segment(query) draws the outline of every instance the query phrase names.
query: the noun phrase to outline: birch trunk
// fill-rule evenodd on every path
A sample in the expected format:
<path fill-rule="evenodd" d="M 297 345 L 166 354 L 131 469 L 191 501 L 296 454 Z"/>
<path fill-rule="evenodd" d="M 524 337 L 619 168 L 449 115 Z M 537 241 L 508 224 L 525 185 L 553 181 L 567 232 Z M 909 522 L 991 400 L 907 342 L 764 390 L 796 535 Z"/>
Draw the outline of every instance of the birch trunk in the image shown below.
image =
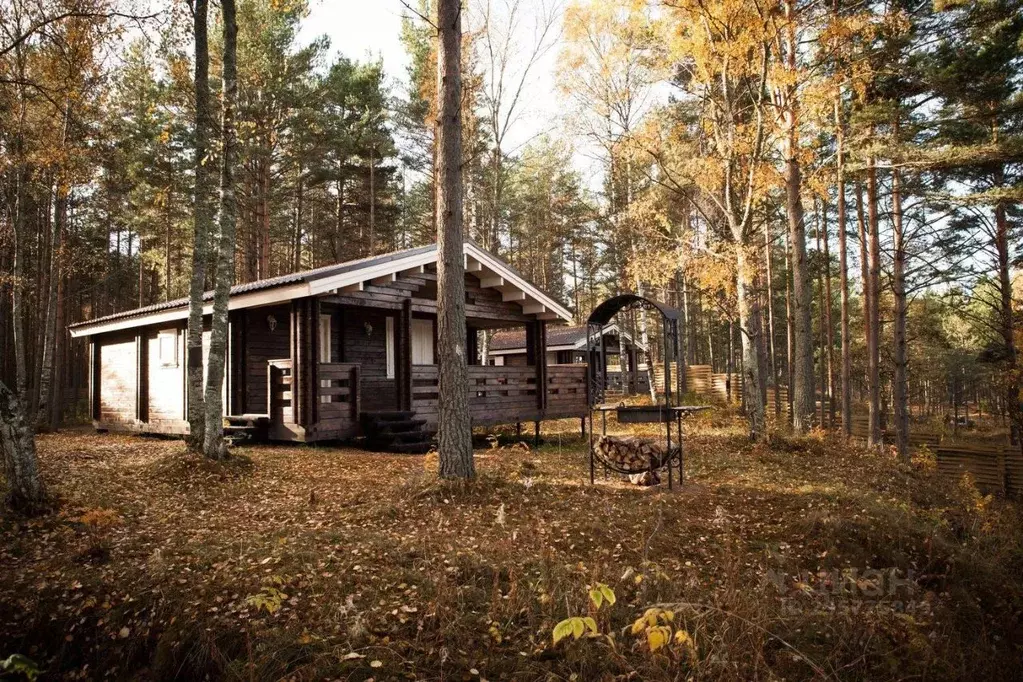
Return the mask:
<path fill-rule="evenodd" d="M 186 399 L 190 446 L 197 450 L 203 447 L 204 439 L 205 415 L 203 393 L 203 356 L 202 347 L 203 325 L 203 304 L 211 227 L 213 219 L 208 187 L 210 175 L 207 164 L 211 110 L 209 76 L 208 19 L 208 0 L 195 0 L 194 7 L 195 59 L 195 147 L 194 167 L 195 177 L 192 256 L 187 337 L 187 368 L 188 382 Z"/>
<path fill-rule="evenodd" d="M 736 251 L 737 283 L 736 289 L 740 331 L 742 383 L 743 398 L 750 426 L 750 437 L 754 440 L 764 440 L 766 436 L 765 413 L 760 368 L 759 348 L 761 347 L 759 311 L 753 303 L 753 295 L 749 285 L 752 280 L 751 268 L 745 250 L 741 245 L 737 245 Z"/>
<path fill-rule="evenodd" d="M 205 396 L 205 426 L 203 452 L 207 458 L 217 460 L 227 456 L 223 438 L 223 388 L 227 349 L 228 309 L 229 295 L 234 279 L 234 259 L 237 211 L 234 181 L 234 167 L 237 143 L 234 119 L 237 94 L 237 28 L 235 0 L 222 0 L 224 45 L 223 66 L 223 89 L 221 171 L 220 186 L 219 245 L 210 347 L 207 365 L 207 376 Z"/>
<path fill-rule="evenodd" d="M 46 492 L 39 475 L 33 424 L 27 415 L 28 381 L 24 316 L 24 244 L 25 176 L 23 135 L 26 119 L 25 92 L 21 89 L 20 96 L 18 131 L 13 144 L 15 194 L 13 210 L 13 239 L 12 323 L 16 386 L 13 392 L 0 380 L 0 443 L 7 489 L 4 500 L 5 506 L 19 513 L 31 515 L 43 512 L 47 504 Z M 20 75 L 24 75 L 24 55 L 20 47 L 15 52 Z"/>
<path fill-rule="evenodd" d="M 42 428 L 48 429 L 52 421 L 50 417 L 53 402 L 54 372 L 54 362 L 56 350 L 58 329 L 57 324 L 58 290 L 60 278 L 60 258 L 64 216 L 66 215 L 66 193 L 60 186 L 59 180 L 54 212 L 54 218 L 52 222 L 48 287 L 42 361 L 40 370 L 39 399 L 35 420 Z"/>
<path fill-rule="evenodd" d="M 24 400 L 0 381 L 0 450 L 2 450 L 4 471 L 7 486 L 4 503 L 7 508 L 25 515 L 36 515 L 46 510 L 46 492 L 39 473 L 33 428 L 26 418 Z"/>
<path fill-rule="evenodd" d="M 438 65 L 438 108 L 436 124 L 437 173 L 436 194 L 438 257 L 438 358 L 439 364 L 438 437 L 441 478 L 466 478 L 475 477 L 470 418 L 468 408 L 468 376 L 466 352 L 465 293 L 462 180 L 461 99 L 461 8 L 459 0 L 439 0 L 437 12 L 439 32 Z"/>

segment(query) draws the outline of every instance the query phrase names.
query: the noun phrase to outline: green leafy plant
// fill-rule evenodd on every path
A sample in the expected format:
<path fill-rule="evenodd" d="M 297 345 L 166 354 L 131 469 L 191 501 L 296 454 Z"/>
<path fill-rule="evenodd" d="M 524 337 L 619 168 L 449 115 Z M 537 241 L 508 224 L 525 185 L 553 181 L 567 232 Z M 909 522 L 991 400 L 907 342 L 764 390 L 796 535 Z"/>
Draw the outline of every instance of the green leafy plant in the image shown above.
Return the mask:
<path fill-rule="evenodd" d="M 666 647 L 673 650 L 677 649 L 681 653 L 695 651 L 695 644 L 688 631 L 676 625 L 674 612 L 660 607 L 651 607 L 646 610 L 643 615 L 634 621 L 631 627 L 632 634 L 644 637 L 651 653 Z"/>
<path fill-rule="evenodd" d="M 12 654 L 5 659 L 0 661 L 0 675 L 5 677 L 9 674 L 22 675 L 28 680 L 33 681 L 37 679 L 41 671 L 36 663 L 31 659 L 21 654 Z"/>
<path fill-rule="evenodd" d="M 281 607 L 284 601 L 288 599 L 288 595 L 278 588 L 283 585 L 283 580 L 278 576 L 274 576 L 271 580 L 272 584 L 264 586 L 261 591 L 255 594 L 248 596 L 245 601 L 247 605 L 252 606 L 257 610 L 265 610 L 271 615 L 277 612 Z"/>
<path fill-rule="evenodd" d="M 565 619 L 556 624 L 553 630 L 553 640 L 554 644 L 571 635 L 575 641 L 586 635 L 592 637 L 600 636 L 600 632 L 595 618 L 591 616 L 574 616 Z M 604 604 L 613 605 L 616 600 L 615 592 L 607 585 L 600 582 L 588 588 L 588 595 L 594 611 L 598 611 Z"/>

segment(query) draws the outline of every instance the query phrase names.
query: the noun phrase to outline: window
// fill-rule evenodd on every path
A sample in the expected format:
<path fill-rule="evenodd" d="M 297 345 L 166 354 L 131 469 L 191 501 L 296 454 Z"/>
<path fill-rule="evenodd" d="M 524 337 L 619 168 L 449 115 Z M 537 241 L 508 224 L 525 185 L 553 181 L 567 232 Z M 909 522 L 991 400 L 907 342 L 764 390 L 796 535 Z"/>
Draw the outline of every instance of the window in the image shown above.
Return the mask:
<path fill-rule="evenodd" d="M 385 318 L 385 334 L 386 356 L 386 376 L 389 380 L 395 378 L 395 344 L 394 321 L 394 317 L 389 316 Z"/>
<path fill-rule="evenodd" d="M 433 320 L 429 319 L 417 319 L 412 319 L 412 365 L 434 365 L 434 343 Z"/>
<path fill-rule="evenodd" d="M 329 314 L 321 314 L 319 326 L 319 362 L 331 362 L 331 332 L 332 316 Z"/>
<path fill-rule="evenodd" d="M 172 329 L 170 330 L 161 330 L 158 334 L 157 340 L 158 344 L 158 358 L 161 367 L 178 367 L 178 330 Z"/>
<path fill-rule="evenodd" d="M 322 363 L 328 363 L 331 359 L 331 324 L 332 316 L 329 314 L 321 314 L 319 319 L 318 338 L 318 360 Z M 331 379 L 321 379 L 320 384 L 321 388 L 331 388 Z M 320 395 L 320 403 L 330 403 L 332 400 L 332 395 Z"/>

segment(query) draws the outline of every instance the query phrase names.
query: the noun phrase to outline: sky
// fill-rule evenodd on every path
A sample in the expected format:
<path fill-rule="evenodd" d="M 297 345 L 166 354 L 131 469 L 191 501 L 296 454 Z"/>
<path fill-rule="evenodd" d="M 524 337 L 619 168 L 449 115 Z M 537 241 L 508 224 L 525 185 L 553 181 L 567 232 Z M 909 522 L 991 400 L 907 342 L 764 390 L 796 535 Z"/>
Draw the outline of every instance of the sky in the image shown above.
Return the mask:
<path fill-rule="evenodd" d="M 352 59 L 382 58 L 385 71 L 394 85 L 405 84 L 409 60 L 400 39 L 402 17 L 409 13 L 401 0 L 311 0 L 310 13 L 301 26 L 299 40 L 303 45 L 323 34 L 330 38 L 332 55 L 340 53 Z M 523 105 L 522 114 L 509 131 L 505 151 L 513 153 L 540 134 L 563 135 L 558 106 L 564 104 L 555 87 L 554 72 L 561 42 L 552 41 L 552 46 L 531 71 L 522 98 Z M 599 169 L 591 156 L 580 151 L 574 155 L 574 165 L 581 175 L 584 186 L 595 188 L 600 186 Z M 532 25 L 532 16 L 525 16 L 522 23 L 527 28 Z M 531 9 L 534 5 L 527 1 L 523 5 Z M 409 4 L 416 7 L 416 0 L 409 0 Z M 470 16 L 463 23 L 473 21 Z"/>

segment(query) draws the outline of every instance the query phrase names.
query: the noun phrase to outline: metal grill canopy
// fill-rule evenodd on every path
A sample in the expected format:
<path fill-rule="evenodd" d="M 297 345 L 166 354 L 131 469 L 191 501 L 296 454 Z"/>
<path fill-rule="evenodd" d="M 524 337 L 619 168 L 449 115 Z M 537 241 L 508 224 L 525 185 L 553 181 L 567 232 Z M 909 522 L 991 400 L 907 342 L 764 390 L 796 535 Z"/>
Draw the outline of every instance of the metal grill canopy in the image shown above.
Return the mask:
<path fill-rule="evenodd" d="M 673 321 L 679 320 L 681 316 L 679 311 L 657 301 L 633 294 L 620 294 L 605 301 L 596 307 L 590 315 L 587 321 L 588 325 L 606 325 L 619 311 L 638 305 L 648 306 L 658 310 L 665 319 Z"/>

